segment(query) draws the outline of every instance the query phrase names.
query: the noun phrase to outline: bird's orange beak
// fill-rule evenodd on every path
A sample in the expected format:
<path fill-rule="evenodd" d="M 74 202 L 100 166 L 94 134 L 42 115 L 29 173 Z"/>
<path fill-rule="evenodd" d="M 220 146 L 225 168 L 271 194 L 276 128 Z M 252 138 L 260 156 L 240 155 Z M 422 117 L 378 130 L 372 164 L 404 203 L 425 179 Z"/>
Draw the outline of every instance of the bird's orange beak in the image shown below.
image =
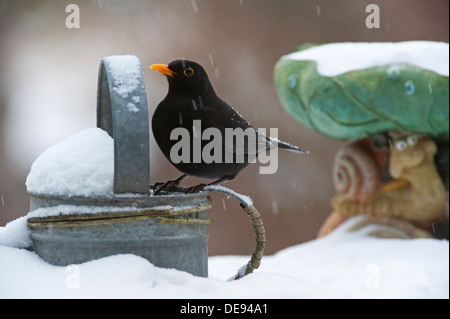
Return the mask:
<path fill-rule="evenodd" d="M 151 69 L 155 71 L 159 72 L 165 75 L 167 75 L 173 77 L 174 74 L 176 74 L 176 72 L 172 71 L 167 64 L 154 64 L 150 66 Z"/>

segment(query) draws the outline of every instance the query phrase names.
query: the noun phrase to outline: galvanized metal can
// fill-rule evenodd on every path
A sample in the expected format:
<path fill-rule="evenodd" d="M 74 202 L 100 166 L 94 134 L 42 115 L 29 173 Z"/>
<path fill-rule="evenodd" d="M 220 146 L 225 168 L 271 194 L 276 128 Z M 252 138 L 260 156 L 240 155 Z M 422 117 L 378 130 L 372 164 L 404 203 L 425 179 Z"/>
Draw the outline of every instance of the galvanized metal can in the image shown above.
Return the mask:
<path fill-rule="evenodd" d="M 184 189 L 180 188 L 167 195 L 153 196 L 150 187 L 149 178 L 149 133 L 147 105 L 142 70 L 136 80 L 138 83 L 130 94 L 121 94 L 117 89 L 117 82 L 121 82 L 120 75 L 112 72 L 110 60 L 106 58 L 100 63 L 97 114 L 97 126 L 107 131 L 114 139 L 114 195 L 90 197 L 30 193 L 30 210 L 42 209 L 61 210 L 61 214 L 50 214 L 44 217 L 36 217 L 28 219 L 34 251 L 43 259 L 54 265 L 65 265 L 81 263 L 116 254 L 135 254 L 148 260 L 156 266 L 186 271 L 194 275 L 206 277 L 208 273 L 208 226 L 211 222 L 207 217 L 207 209 L 211 208 L 208 193 L 184 194 Z M 139 100 L 139 114 L 124 111 L 125 107 Z M 114 56 L 114 63 L 120 62 L 120 57 Z M 124 74 L 125 80 L 129 80 L 129 74 Z"/>
<path fill-rule="evenodd" d="M 42 208 L 65 209 L 70 204 L 73 210 L 70 215 L 63 214 L 55 216 L 32 218 L 28 220 L 34 251 L 42 258 L 51 264 L 64 266 L 71 264 L 76 264 L 116 254 L 133 254 L 143 257 L 156 266 L 186 271 L 194 275 L 206 277 L 208 273 L 208 226 L 211 222 L 207 217 L 207 211 L 211 206 L 205 193 L 191 194 L 176 193 L 165 196 L 144 196 L 101 198 L 71 198 L 55 197 L 31 194 L 31 210 Z M 99 211 L 94 214 L 76 214 L 76 207 L 79 207 L 81 212 L 85 212 L 86 208 Z"/>

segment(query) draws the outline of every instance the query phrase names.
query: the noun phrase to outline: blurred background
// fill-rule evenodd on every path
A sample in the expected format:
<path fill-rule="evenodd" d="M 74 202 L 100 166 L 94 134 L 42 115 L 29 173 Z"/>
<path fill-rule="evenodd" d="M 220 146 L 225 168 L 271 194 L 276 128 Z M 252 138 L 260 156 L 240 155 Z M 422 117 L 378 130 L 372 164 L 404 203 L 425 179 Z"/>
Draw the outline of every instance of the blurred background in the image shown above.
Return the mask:
<path fill-rule="evenodd" d="M 24 183 L 34 160 L 50 146 L 79 131 L 96 125 L 96 99 L 98 66 L 102 57 L 119 54 L 134 54 L 140 59 L 144 72 L 150 116 L 167 91 L 167 81 L 159 74 L 148 69 L 152 63 L 166 63 L 181 58 L 197 61 L 204 66 L 217 93 L 257 128 L 278 128 L 279 138 L 309 150 L 311 155 L 301 156 L 288 152 L 279 152 L 279 169 L 274 175 L 259 175 L 257 165 L 251 165 L 226 186 L 252 197 L 264 220 L 267 238 L 266 254 L 272 254 L 283 248 L 313 239 L 322 223 L 331 211 L 329 201 L 334 193 L 331 176 L 334 154 L 343 145 L 308 129 L 287 115 L 277 97 L 273 82 L 273 67 L 280 57 L 293 51 L 297 45 L 307 42 L 322 43 L 354 41 L 361 42 L 423 40 L 449 41 L 449 0 L 368 0 L 145 0 L 122 1 L 115 0 L 67 1 L 45 0 L 0 0 L 0 226 L 28 213 L 29 200 Z M 250 254 L 254 247 L 254 234 L 248 219 L 234 200 L 215 194 L 209 216 L 214 222 L 210 227 L 209 254 Z M 152 137 L 151 144 L 151 182 L 163 181 L 180 175 L 161 154 Z M 367 4 L 376 3 L 380 9 L 380 29 L 368 29 L 365 24 Z M 66 29 L 66 5 L 76 3 L 80 9 L 80 29 Z M 190 177 L 183 185 L 195 185 L 199 180 Z"/>

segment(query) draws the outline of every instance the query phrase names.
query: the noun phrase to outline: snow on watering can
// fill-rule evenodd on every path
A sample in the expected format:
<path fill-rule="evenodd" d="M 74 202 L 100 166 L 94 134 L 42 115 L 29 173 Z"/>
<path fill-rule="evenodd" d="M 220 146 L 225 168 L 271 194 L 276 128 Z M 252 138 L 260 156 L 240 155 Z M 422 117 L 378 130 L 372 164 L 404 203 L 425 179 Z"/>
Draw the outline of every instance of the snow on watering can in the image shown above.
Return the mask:
<path fill-rule="evenodd" d="M 200 276 L 207 276 L 207 256 L 208 224 L 212 223 L 207 217 L 207 209 L 211 207 L 207 192 L 188 194 L 175 192 L 162 196 L 152 196 L 149 180 L 149 133 L 147 104 L 142 70 L 139 60 L 134 56 L 111 56 L 100 61 L 97 106 L 97 127 L 82 131 L 51 147 L 34 162 L 26 183 L 30 199 L 30 211 L 28 222 L 34 250 L 41 258 L 54 265 L 66 265 L 80 263 L 116 254 L 133 254 L 143 257 L 156 266 L 181 270 Z"/>

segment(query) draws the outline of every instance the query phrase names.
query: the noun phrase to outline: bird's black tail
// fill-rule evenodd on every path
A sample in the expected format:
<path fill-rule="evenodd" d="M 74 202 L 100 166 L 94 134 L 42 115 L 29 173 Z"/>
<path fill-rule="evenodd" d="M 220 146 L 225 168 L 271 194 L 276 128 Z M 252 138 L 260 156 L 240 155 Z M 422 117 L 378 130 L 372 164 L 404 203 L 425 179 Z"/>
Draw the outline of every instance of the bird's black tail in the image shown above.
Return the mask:
<path fill-rule="evenodd" d="M 296 153 L 305 154 L 309 154 L 309 151 L 305 150 L 302 149 L 297 146 L 287 143 L 271 137 L 270 140 L 273 144 L 277 145 L 278 148 L 285 149 Z"/>

